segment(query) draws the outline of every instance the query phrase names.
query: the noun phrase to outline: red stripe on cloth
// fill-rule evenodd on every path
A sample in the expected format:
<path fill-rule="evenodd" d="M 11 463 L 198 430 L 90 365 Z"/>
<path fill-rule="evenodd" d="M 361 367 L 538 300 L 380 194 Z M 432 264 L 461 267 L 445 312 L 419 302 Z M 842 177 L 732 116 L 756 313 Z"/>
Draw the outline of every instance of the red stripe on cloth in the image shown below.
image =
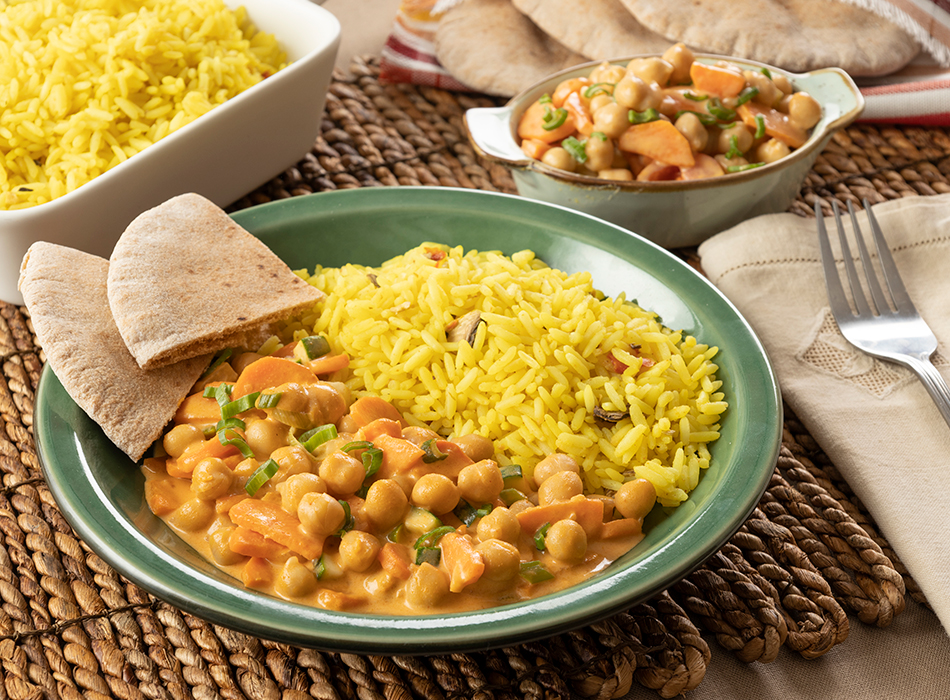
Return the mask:
<path fill-rule="evenodd" d="M 859 118 L 855 123 L 894 124 L 933 127 L 943 127 L 950 126 L 950 112 L 942 112 L 942 113 L 919 115 L 904 117 L 898 117 L 878 118 L 865 120 Z"/>
<path fill-rule="evenodd" d="M 434 55 L 428 52 L 421 51 L 405 44 L 393 35 L 390 35 L 384 45 L 391 49 L 395 53 L 410 59 L 435 65 L 441 67 Z"/>
<path fill-rule="evenodd" d="M 873 95 L 882 95 L 893 94 L 926 92 L 930 90 L 950 88 L 950 80 L 935 80 L 931 81 L 921 81 L 902 83 L 897 83 L 886 85 L 863 88 L 861 88 L 862 94 L 866 96 Z"/>

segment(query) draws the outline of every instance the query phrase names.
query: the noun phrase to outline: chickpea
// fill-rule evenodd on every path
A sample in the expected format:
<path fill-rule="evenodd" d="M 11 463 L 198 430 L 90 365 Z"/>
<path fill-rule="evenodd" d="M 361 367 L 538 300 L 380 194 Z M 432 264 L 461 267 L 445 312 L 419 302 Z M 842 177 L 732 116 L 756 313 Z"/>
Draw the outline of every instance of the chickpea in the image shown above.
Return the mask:
<path fill-rule="evenodd" d="M 163 446 L 166 452 L 172 457 L 176 459 L 182 455 L 189 446 L 205 439 L 202 430 L 196 426 L 189 424 L 180 424 L 171 429 L 163 438 Z"/>
<path fill-rule="evenodd" d="M 386 530 L 390 529 L 400 522 L 405 514 L 408 504 L 407 496 L 397 482 L 391 479 L 381 479 L 374 482 L 368 490 L 362 511 L 378 530 Z"/>
<path fill-rule="evenodd" d="M 741 166 L 750 164 L 746 158 L 742 157 L 727 158 L 724 154 L 718 154 L 714 156 L 716 161 L 718 162 L 724 171 L 728 172 L 728 168 Z"/>
<path fill-rule="evenodd" d="M 568 455 L 560 453 L 554 453 L 541 460 L 534 468 L 534 480 L 536 485 L 540 485 L 548 478 L 554 474 L 561 471 L 571 471 L 579 474 L 580 468 L 578 464 L 574 458 Z"/>
<path fill-rule="evenodd" d="M 766 141 L 758 146 L 755 151 L 755 159 L 762 162 L 769 163 L 779 160 L 789 155 L 791 151 L 789 147 L 783 142 L 773 138 Z"/>
<path fill-rule="evenodd" d="M 402 437 L 415 445 L 420 446 L 430 439 L 441 439 L 437 433 L 428 428 L 410 425 L 402 428 Z"/>
<path fill-rule="evenodd" d="M 782 93 L 768 77 L 759 71 L 743 70 L 743 76 L 751 87 L 755 88 L 759 91 L 752 101 L 771 107 L 775 105 L 782 97 Z"/>
<path fill-rule="evenodd" d="M 593 113 L 604 106 L 615 103 L 612 94 L 601 92 L 599 92 L 591 98 L 589 105 L 590 112 Z"/>
<path fill-rule="evenodd" d="M 485 569 L 477 584 L 477 588 L 486 592 L 501 590 L 509 587 L 518 575 L 520 570 L 520 555 L 518 549 L 513 544 L 497 539 L 489 539 L 476 545 L 476 551 L 480 554 L 485 565 Z"/>
<path fill-rule="evenodd" d="M 486 459 L 465 467 L 460 471 L 457 479 L 458 489 L 461 497 L 473 504 L 478 505 L 491 502 L 497 499 L 504 486 L 503 478 L 496 462 Z"/>
<path fill-rule="evenodd" d="M 558 169 L 572 172 L 577 168 L 577 163 L 571 155 L 562 147 L 556 146 L 549 149 L 542 155 L 541 162 Z"/>
<path fill-rule="evenodd" d="M 302 496 L 296 511 L 297 517 L 306 531 L 315 536 L 327 536 L 339 531 L 345 523 L 346 513 L 341 503 L 327 493 L 311 492 Z"/>
<path fill-rule="evenodd" d="M 233 551 L 230 547 L 230 539 L 232 532 L 236 529 L 233 527 L 219 527 L 209 534 L 208 542 L 211 554 L 216 563 L 222 566 L 232 565 L 240 562 L 244 560 L 244 556 Z"/>
<path fill-rule="evenodd" d="M 191 489 L 200 500 L 214 500 L 224 495 L 231 487 L 233 480 L 233 473 L 221 458 L 207 458 L 198 463 L 192 474 Z"/>
<path fill-rule="evenodd" d="M 785 75 L 779 74 L 773 72 L 771 78 L 774 85 L 785 95 L 791 94 L 793 92 L 793 88 L 789 80 Z"/>
<path fill-rule="evenodd" d="M 705 149 L 708 138 L 708 132 L 697 115 L 691 112 L 685 112 L 674 122 L 674 126 L 682 133 L 689 143 L 693 151 L 701 152 Z"/>
<path fill-rule="evenodd" d="M 230 363 L 234 370 L 238 375 L 251 364 L 265 356 L 263 356 L 255 352 L 244 352 L 231 359 Z"/>
<path fill-rule="evenodd" d="M 616 84 L 625 76 L 625 70 L 623 66 L 615 65 L 605 61 L 592 71 L 590 75 L 591 84 L 598 83 L 603 83 Z"/>
<path fill-rule="evenodd" d="M 346 570 L 359 573 L 367 571 L 375 562 L 381 546 L 379 540 L 371 534 L 358 530 L 350 530 L 341 538 L 339 550 L 341 566 Z"/>
<path fill-rule="evenodd" d="M 634 75 L 629 75 L 615 85 L 614 94 L 614 98 L 617 104 L 625 110 L 632 109 L 640 111 L 646 108 L 642 106 L 647 100 L 650 93 L 650 89 L 647 83 Z"/>
<path fill-rule="evenodd" d="M 662 58 L 656 57 L 646 57 L 644 58 L 634 58 L 627 64 L 626 71 L 628 75 L 634 75 L 648 84 L 655 83 L 661 86 L 667 85 L 674 70 L 674 66 L 668 61 Z"/>
<path fill-rule="evenodd" d="M 684 84 L 690 82 L 690 68 L 694 60 L 694 55 L 692 51 L 681 42 L 679 42 L 668 48 L 661 57 L 671 65 L 673 69 L 667 84 Z"/>
<path fill-rule="evenodd" d="M 614 144 L 607 136 L 598 132 L 594 132 L 586 141 L 585 149 L 587 156 L 586 166 L 593 171 L 600 171 L 609 168 L 612 163 L 614 154 Z"/>
<path fill-rule="evenodd" d="M 587 551 L 587 534 L 580 524 L 572 520 L 559 520 L 550 527 L 545 537 L 545 548 L 556 560 L 566 563 L 575 564 L 583 561 Z"/>
<path fill-rule="evenodd" d="M 736 123 L 726 129 L 722 129 L 719 135 L 717 147 L 719 152 L 725 154 L 735 149 L 744 154 L 751 148 L 754 140 L 754 136 L 744 124 Z"/>
<path fill-rule="evenodd" d="M 312 570 L 306 566 L 295 556 L 291 556 L 284 564 L 280 571 L 274 584 L 276 592 L 283 597 L 291 599 L 304 596 L 315 590 L 317 580 Z"/>
<path fill-rule="evenodd" d="M 211 501 L 195 499 L 187 500 L 168 516 L 168 522 L 175 527 L 187 532 L 195 532 L 208 527 L 216 516 L 215 506 Z"/>
<path fill-rule="evenodd" d="M 293 474 L 284 481 L 277 484 L 276 488 L 281 497 L 281 507 L 287 512 L 292 514 L 297 512 L 300 502 L 304 495 L 308 493 L 326 493 L 326 485 L 318 475 L 310 473 Z"/>
<path fill-rule="evenodd" d="M 309 453 L 303 447 L 296 445 L 289 445 L 278 448 L 271 453 L 271 458 L 275 460 L 279 466 L 279 471 L 275 478 L 280 481 L 294 475 L 308 473 L 312 470 L 314 463 Z"/>
<path fill-rule="evenodd" d="M 479 540 L 483 542 L 490 540 L 499 540 L 511 543 L 516 543 L 521 534 L 521 525 L 514 512 L 504 507 L 493 508 L 489 514 L 479 519 L 476 528 L 476 533 Z"/>
<path fill-rule="evenodd" d="M 806 130 L 815 126 L 821 118 L 821 108 L 818 102 L 806 92 L 797 92 L 789 96 L 788 101 L 788 116 L 793 125 Z"/>
<path fill-rule="evenodd" d="M 444 572 L 428 563 L 424 563 L 413 571 L 405 586 L 407 602 L 412 606 L 418 608 L 433 608 L 449 593 L 449 580 Z"/>
<path fill-rule="evenodd" d="M 583 493 L 583 483 L 579 474 L 571 471 L 563 471 L 552 475 L 541 484 L 538 490 L 539 505 L 547 505 L 558 502 L 566 501 L 575 496 Z"/>
<path fill-rule="evenodd" d="M 491 459 L 494 455 L 494 444 L 490 439 L 480 435 L 474 433 L 461 436 L 453 440 L 474 463 L 484 459 Z"/>
<path fill-rule="evenodd" d="M 246 441 L 256 457 L 264 461 L 277 449 L 288 443 L 289 427 L 271 419 L 257 419 L 247 423 L 245 434 Z"/>
<path fill-rule="evenodd" d="M 602 179 L 621 181 L 632 181 L 634 178 L 633 174 L 628 168 L 609 168 L 598 172 L 598 177 Z"/>
<path fill-rule="evenodd" d="M 451 479 L 444 475 L 436 473 L 429 473 L 419 478 L 412 488 L 411 497 L 412 503 L 433 513 L 439 515 L 450 512 L 457 506 L 460 498 L 459 489 Z"/>
<path fill-rule="evenodd" d="M 612 139 L 618 139 L 630 125 L 628 117 L 628 109 L 617 102 L 612 101 L 592 112 L 592 116 L 594 124 L 594 130 L 602 132 L 608 137 Z"/>
<path fill-rule="evenodd" d="M 366 470 L 361 460 L 339 449 L 327 455 L 319 466 L 318 473 L 325 483 L 330 491 L 338 495 L 348 495 L 354 493 L 361 487 L 366 475 Z"/>
<path fill-rule="evenodd" d="M 617 511 L 625 518 L 641 519 L 647 515 L 654 506 L 656 499 L 656 492 L 651 482 L 645 479 L 640 478 L 624 483 L 614 496 L 614 505 Z"/>
<path fill-rule="evenodd" d="M 236 465 L 233 470 L 233 475 L 236 477 L 250 477 L 260 466 L 260 462 L 252 456 L 243 460 Z"/>

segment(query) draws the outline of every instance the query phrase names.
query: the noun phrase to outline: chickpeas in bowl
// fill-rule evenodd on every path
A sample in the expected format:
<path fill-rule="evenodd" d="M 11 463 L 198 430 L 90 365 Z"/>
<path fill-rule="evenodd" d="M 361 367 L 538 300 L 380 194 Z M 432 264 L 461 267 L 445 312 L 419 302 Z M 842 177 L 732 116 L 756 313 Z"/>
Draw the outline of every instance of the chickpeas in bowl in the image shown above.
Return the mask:
<path fill-rule="evenodd" d="M 670 47 L 662 56 L 636 57 L 624 64 L 603 61 L 586 75 L 567 78 L 529 105 L 518 121 L 517 132 L 525 156 L 562 171 L 608 180 L 645 182 L 705 179 L 753 169 L 781 160 L 805 143 L 823 115 L 820 103 L 804 90 L 796 91 L 786 76 L 763 67 L 755 70 L 723 59 L 710 63 L 697 61 L 690 50 L 681 43 Z"/>

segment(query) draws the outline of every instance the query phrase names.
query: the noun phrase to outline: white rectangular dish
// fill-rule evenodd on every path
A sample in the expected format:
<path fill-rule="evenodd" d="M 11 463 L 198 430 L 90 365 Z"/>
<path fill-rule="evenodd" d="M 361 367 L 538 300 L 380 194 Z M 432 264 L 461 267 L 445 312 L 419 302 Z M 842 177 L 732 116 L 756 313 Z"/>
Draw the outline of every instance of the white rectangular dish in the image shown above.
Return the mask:
<path fill-rule="evenodd" d="M 21 260 L 32 242 L 41 240 L 68 246 L 108 258 L 115 242 L 131 220 L 143 211 L 183 192 L 198 192 L 223 208 L 304 157 L 319 133 L 328 88 L 340 42 L 340 23 L 331 13 L 307 0 L 224 0 L 231 9 L 243 6 L 259 30 L 273 34 L 288 57 L 287 67 L 68 194 L 47 203 L 20 210 L 0 210 L 0 300 L 20 305 L 22 301 L 17 285 Z"/>

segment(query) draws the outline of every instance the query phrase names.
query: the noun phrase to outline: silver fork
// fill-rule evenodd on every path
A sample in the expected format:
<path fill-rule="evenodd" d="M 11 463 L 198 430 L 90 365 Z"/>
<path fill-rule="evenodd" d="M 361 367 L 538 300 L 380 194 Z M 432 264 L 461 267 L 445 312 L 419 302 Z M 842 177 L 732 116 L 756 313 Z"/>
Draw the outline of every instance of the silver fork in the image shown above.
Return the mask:
<path fill-rule="evenodd" d="M 842 253 L 856 313 L 852 311 L 842 285 L 831 249 L 819 201 L 815 205 L 822 261 L 831 310 L 843 335 L 852 345 L 871 355 L 904 365 L 918 376 L 940 411 L 945 421 L 950 425 L 950 389 L 930 360 L 937 347 L 937 341 L 931 329 L 919 315 L 905 288 L 883 235 L 866 198 L 863 203 L 870 225 L 888 295 L 879 282 L 850 201 L 848 207 L 867 287 L 870 292 L 870 303 L 864 292 L 843 228 L 837 202 L 832 202 Z"/>

